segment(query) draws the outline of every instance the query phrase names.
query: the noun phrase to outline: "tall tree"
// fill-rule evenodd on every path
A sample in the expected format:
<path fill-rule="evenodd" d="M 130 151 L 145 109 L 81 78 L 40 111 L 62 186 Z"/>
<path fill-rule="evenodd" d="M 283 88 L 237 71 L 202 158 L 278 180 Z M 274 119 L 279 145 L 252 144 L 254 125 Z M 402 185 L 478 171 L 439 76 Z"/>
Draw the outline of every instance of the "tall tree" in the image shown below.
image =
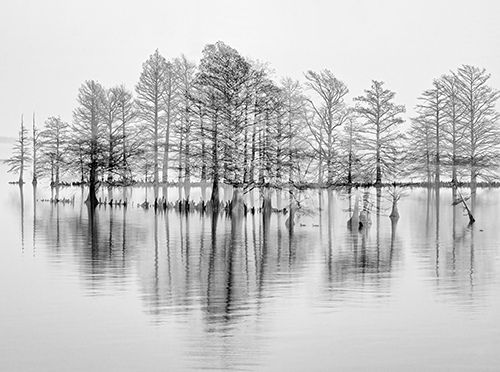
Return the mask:
<path fill-rule="evenodd" d="M 396 93 L 384 88 L 383 82 L 373 80 L 371 89 L 365 90 L 365 95 L 354 98 L 356 105 L 355 109 L 361 120 L 363 125 L 361 132 L 363 139 L 362 145 L 367 155 L 366 159 L 369 171 L 375 172 L 375 184 L 380 185 L 382 182 L 383 176 L 391 174 L 396 165 L 394 161 L 395 157 L 398 153 L 398 143 L 401 136 L 399 130 L 399 125 L 403 123 L 403 119 L 399 115 L 405 112 L 405 105 L 398 105 L 393 102 Z"/>
<path fill-rule="evenodd" d="M 181 57 L 174 59 L 173 64 L 177 81 L 178 95 L 178 114 L 176 130 L 178 138 L 178 175 L 179 181 L 189 183 L 191 176 L 193 164 L 192 154 L 193 148 L 192 138 L 195 125 L 195 118 L 193 114 L 197 110 L 190 99 L 194 94 L 194 82 L 196 70 L 196 64 L 188 60 L 184 54 Z"/>
<path fill-rule="evenodd" d="M 107 183 L 113 183 L 113 176 L 117 169 L 119 161 L 120 151 L 120 147 L 119 146 L 122 141 L 122 134 L 118 122 L 120 114 L 120 110 L 119 91 L 115 88 L 111 88 L 109 89 L 105 89 L 104 94 L 104 98 L 102 107 L 103 113 L 102 113 L 104 124 L 106 128 L 106 140 L 107 144 L 106 159 L 107 164 L 106 168 L 107 174 Z"/>
<path fill-rule="evenodd" d="M 316 148 L 321 154 L 321 159 L 326 162 L 327 178 L 327 184 L 332 184 L 334 181 L 335 172 L 334 168 L 338 154 L 338 139 L 339 135 L 338 128 L 345 124 L 349 117 L 350 112 L 345 103 L 345 97 L 348 92 L 348 88 L 343 82 L 336 78 L 330 70 L 326 69 L 319 72 L 307 71 L 305 74 L 307 81 L 306 85 L 315 95 L 314 99 L 309 99 L 310 105 L 315 114 L 315 119 L 307 121 L 314 140 L 317 144 Z"/>
<path fill-rule="evenodd" d="M 303 110 L 306 104 L 306 99 L 302 87 L 299 81 L 286 77 L 281 80 L 280 88 L 283 96 L 285 113 L 284 122 L 286 127 L 284 140 L 287 141 L 285 154 L 288 159 L 285 163 L 286 169 L 288 173 L 288 182 L 291 183 L 296 179 L 295 174 L 297 166 L 301 159 L 301 154 L 305 143 L 301 138 L 305 137 L 304 129 Z"/>
<path fill-rule="evenodd" d="M 435 152 L 435 132 L 432 127 L 431 123 L 425 115 L 421 115 L 411 119 L 411 125 L 408 132 L 408 152 L 406 161 L 407 167 L 407 174 L 410 178 L 423 176 L 428 184 L 431 184 L 434 173 L 434 170 L 432 169 L 433 159 Z"/>
<path fill-rule="evenodd" d="M 84 169 L 88 174 L 89 193 L 87 201 L 92 208 L 97 205 L 97 199 L 96 195 L 98 184 L 98 172 L 104 170 L 106 166 L 106 160 L 103 155 L 106 150 L 106 144 L 103 140 L 105 137 L 105 120 L 103 117 L 103 107 L 105 103 L 105 90 L 99 83 L 93 80 L 89 80 L 84 82 L 78 90 L 77 101 L 79 105 L 73 112 L 73 121 L 72 130 L 79 140 L 76 141 L 78 154 L 82 160 L 82 165 Z"/>
<path fill-rule="evenodd" d="M 361 162 L 360 145 L 361 140 L 360 135 L 361 128 L 359 123 L 353 115 L 350 115 L 347 121 L 343 127 L 343 131 L 340 136 L 341 152 L 341 160 L 342 164 L 341 168 L 341 172 L 344 173 L 342 178 L 348 184 L 352 184 L 352 183 L 360 180 L 360 164 Z"/>
<path fill-rule="evenodd" d="M 478 176 L 487 177 L 497 164 L 497 160 L 500 155 L 499 149 L 500 137 L 500 133 L 498 123 L 500 116 L 496 109 L 496 103 L 500 95 L 500 91 L 491 87 L 489 84 L 490 75 L 483 69 L 468 65 L 463 65 L 456 73 L 460 87 L 459 99 L 464 106 L 464 112 L 463 121 L 467 134 L 466 148 L 465 149 L 468 160 L 470 171 L 470 181 L 473 187 L 476 184 Z"/>
<path fill-rule="evenodd" d="M 164 93 L 163 97 L 165 112 L 164 135 L 164 151 L 162 173 L 162 182 L 168 182 L 168 173 L 170 166 L 169 161 L 170 163 L 171 140 L 172 126 L 175 121 L 176 114 L 178 110 L 179 101 L 178 84 L 177 77 L 175 72 L 173 62 L 166 62 L 165 76 L 164 81 Z"/>
<path fill-rule="evenodd" d="M 463 117 L 465 113 L 465 107 L 459 98 L 460 90 L 460 86 L 458 78 L 455 74 L 443 75 L 440 80 L 445 95 L 444 114 L 444 143 L 447 154 L 451 168 L 451 176 L 452 182 L 457 182 L 458 171 L 458 167 L 461 162 L 461 152 L 463 152 L 462 146 L 464 141 L 464 124 Z"/>
<path fill-rule="evenodd" d="M 28 166 L 29 162 L 31 161 L 31 157 L 28 139 L 28 131 L 24 124 L 23 115 L 21 115 L 21 121 L 19 133 L 18 138 L 13 147 L 12 156 L 3 162 L 9 166 L 8 172 L 13 173 L 18 173 L 19 177 L 18 181 L 20 185 L 24 183 L 24 172 Z"/>
<path fill-rule="evenodd" d="M 433 133 L 432 137 L 434 141 L 433 145 L 428 149 L 432 149 L 432 162 L 434 165 L 434 180 L 436 184 L 440 184 L 440 179 L 442 156 L 443 149 L 442 149 L 444 122 L 444 111 L 446 96 L 440 80 L 433 80 L 433 87 L 423 92 L 419 99 L 421 103 L 417 105 L 416 110 L 419 115 L 419 120 L 415 121 L 414 124 L 425 122 L 425 128 L 428 129 L 432 128 Z"/>
<path fill-rule="evenodd" d="M 162 132 L 166 117 L 165 98 L 166 82 L 169 69 L 166 59 L 156 50 L 142 66 L 143 69 L 140 76 L 139 81 L 135 88 L 137 95 L 138 116 L 143 120 L 143 128 L 145 132 L 145 137 L 152 145 L 153 168 L 154 182 L 157 185 L 159 181 L 159 149 Z"/>
<path fill-rule="evenodd" d="M 141 144 L 139 140 L 139 133 L 133 125 L 137 115 L 134 101 L 132 93 L 124 85 L 120 85 L 113 88 L 118 105 L 118 111 L 117 118 L 118 124 L 117 131 L 121 133 L 120 139 L 121 151 L 119 157 L 119 169 L 121 173 L 121 178 L 122 182 L 127 182 L 131 181 L 131 163 L 138 155 L 141 150 Z"/>
<path fill-rule="evenodd" d="M 196 83 L 199 93 L 199 98 L 203 103 L 204 113 L 208 118 L 205 130 L 209 135 L 210 139 L 211 153 L 210 175 L 212 179 L 212 201 L 214 205 L 218 205 L 219 182 L 221 177 L 225 177 L 226 182 L 236 185 L 242 183 L 244 171 L 243 150 L 244 130 L 246 125 L 245 118 L 245 103 L 251 97 L 247 84 L 251 76 L 252 71 L 249 63 L 234 49 L 219 41 L 215 44 L 206 45 L 203 51 L 203 55 L 196 78 Z"/>

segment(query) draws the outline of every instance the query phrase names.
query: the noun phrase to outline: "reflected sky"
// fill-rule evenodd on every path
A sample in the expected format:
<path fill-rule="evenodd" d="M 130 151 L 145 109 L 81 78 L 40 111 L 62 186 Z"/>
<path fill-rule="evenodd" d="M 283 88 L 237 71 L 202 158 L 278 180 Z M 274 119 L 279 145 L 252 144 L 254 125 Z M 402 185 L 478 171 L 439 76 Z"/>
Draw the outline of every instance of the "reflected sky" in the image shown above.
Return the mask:
<path fill-rule="evenodd" d="M 129 207 L 102 205 L 92 214 L 81 201 L 85 198 L 80 188 L 59 190 L 60 196 L 73 202 L 55 204 L 43 200 L 54 195 L 50 187 L 25 185 L 21 188 L 11 185 L 1 186 L 3 243 L 0 253 L 0 328 L 4 335 L 0 349 L 8 352 L 0 361 L 0 369 L 21 371 L 82 370 L 194 370 L 296 371 L 305 370 L 409 370 L 422 366 L 437 370 L 494 370 L 500 361 L 496 350 L 500 347 L 499 240 L 498 218 L 500 190 L 477 190 L 470 203 L 477 222 L 470 227 L 461 207 L 451 205 L 455 197 L 451 189 L 412 189 L 399 203 L 400 220 L 390 219 L 391 201 L 387 190 L 311 191 L 301 196 L 303 205 L 314 212 L 300 216 L 292 230 L 285 227 L 286 215 L 276 213 L 266 216 L 259 213 L 231 218 L 224 213 L 215 216 L 196 212 L 158 211 L 136 207 L 146 198 L 151 199 L 154 189 L 102 190 L 102 197 L 130 200 Z M 358 197 L 358 210 L 366 211 L 368 218 L 361 229 L 347 227 Z M 172 189 L 159 191 L 175 201 L 186 191 Z M 196 201 L 204 191 L 194 188 L 188 192 Z"/>

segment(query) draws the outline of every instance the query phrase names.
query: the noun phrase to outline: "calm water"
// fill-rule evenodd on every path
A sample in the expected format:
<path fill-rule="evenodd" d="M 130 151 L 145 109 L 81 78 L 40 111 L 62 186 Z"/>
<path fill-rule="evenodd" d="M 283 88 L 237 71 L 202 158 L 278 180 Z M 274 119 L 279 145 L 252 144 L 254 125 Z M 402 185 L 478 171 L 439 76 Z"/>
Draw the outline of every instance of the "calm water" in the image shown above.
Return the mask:
<path fill-rule="evenodd" d="M 117 199 L 125 195 L 135 204 L 128 207 L 99 207 L 92 227 L 87 209 L 81 204 L 81 189 L 61 190 L 61 197 L 75 197 L 74 204 L 53 204 L 40 200 L 51 196 L 50 189 L 41 185 L 34 194 L 31 184 L 20 187 L 6 184 L 13 177 L 0 165 L 1 244 L 0 255 L 0 371 L 434 371 L 498 371 L 500 367 L 500 190 L 479 190 L 473 202 L 477 222 L 469 228 L 461 207 L 451 207 L 452 190 L 412 190 L 399 202 L 400 220 L 392 225 L 386 191 L 378 200 L 375 190 L 368 191 L 373 210 L 371 226 L 359 232 L 347 230 L 349 200 L 345 194 L 324 191 L 301 196 L 304 205 L 317 213 L 299 218 L 292 234 L 285 226 L 286 216 L 275 214 L 266 222 L 259 213 L 235 221 L 222 216 L 215 219 L 195 213 L 180 215 L 173 211 L 160 213 L 136 207 L 152 191 L 139 188 L 113 194 Z M 170 189 L 169 197 L 176 200 L 178 190 Z M 201 192 L 193 188 L 194 200 Z"/>

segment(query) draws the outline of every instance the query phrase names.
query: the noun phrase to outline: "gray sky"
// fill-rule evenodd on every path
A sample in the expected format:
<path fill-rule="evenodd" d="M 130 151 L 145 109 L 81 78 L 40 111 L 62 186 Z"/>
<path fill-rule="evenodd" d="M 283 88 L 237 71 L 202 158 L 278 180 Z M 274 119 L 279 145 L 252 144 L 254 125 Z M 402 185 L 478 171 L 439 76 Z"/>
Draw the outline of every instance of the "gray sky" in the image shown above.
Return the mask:
<path fill-rule="evenodd" d="M 410 116 L 422 90 L 429 89 L 433 79 L 465 64 L 486 68 L 491 75 L 491 85 L 500 89 L 500 2 L 496 0 L 424 0 L 416 1 L 394 0 L 245 0 L 162 0 L 0 0 L 0 136 L 16 137 L 22 113 L 30 126 L 34 110 L 39 128 L 49 116 L 58 116 L 71 123 L 78 88 L 85 80 L 94 79 L 107 87 L 123 83 L 132 91 L 141 73 L 142 63 L 157 49 L 168 59 L 184 54 L 198 64 L 204 45 L 222 40 L 243 55 L 269 63 L 279 77 L 288 76 L 303 81 L 303 71 L 328 68 L 349 86 L 351 97 L 363 94 L 363 90 L 370 87 L 372 79 L 385 81 L 385 87 L 396 92 L 396 103 L 405 104 Z"/>

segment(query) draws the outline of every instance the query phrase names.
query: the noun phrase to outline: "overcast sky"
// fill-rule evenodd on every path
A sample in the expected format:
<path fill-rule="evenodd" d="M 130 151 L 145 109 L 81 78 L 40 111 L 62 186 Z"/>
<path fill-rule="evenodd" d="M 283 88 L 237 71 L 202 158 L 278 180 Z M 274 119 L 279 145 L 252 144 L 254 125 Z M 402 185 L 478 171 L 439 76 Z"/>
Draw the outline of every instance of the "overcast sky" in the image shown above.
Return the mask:
<path fill-rule="evenodd" d="M 204 45 L 221 40 L 237 50 L 241 55 L 269 63 L 279 77 L 288 76 L 303 81 L 303 71 L 328 68 L 349 86 L 350 98 L 363 94 L 363 90 L 369 88 L 372 79 L 385 81 L 385 87 L 396 92 L 396 103 L 405 104 L 410 116 L 421 92 L 431 86 L 432 80 L 464 64 L 485 68 L 492 76 L 491 85 L 500 89 L 500 0 L 344 0 L 245 0 L 139 0 L 0 0 L 0 136 L 16 137 L 22 113 L 30 126 L 33 111 L 39 128 L 49 116 L 58 116 L 71 123 L 78 88 L 85 80 L 93 79 L 108 87 L 123 83 L 132 91 L 141 73 L 142 64 L 157 48 L 167 60 L 184 54 L 198 64 Z"/>

